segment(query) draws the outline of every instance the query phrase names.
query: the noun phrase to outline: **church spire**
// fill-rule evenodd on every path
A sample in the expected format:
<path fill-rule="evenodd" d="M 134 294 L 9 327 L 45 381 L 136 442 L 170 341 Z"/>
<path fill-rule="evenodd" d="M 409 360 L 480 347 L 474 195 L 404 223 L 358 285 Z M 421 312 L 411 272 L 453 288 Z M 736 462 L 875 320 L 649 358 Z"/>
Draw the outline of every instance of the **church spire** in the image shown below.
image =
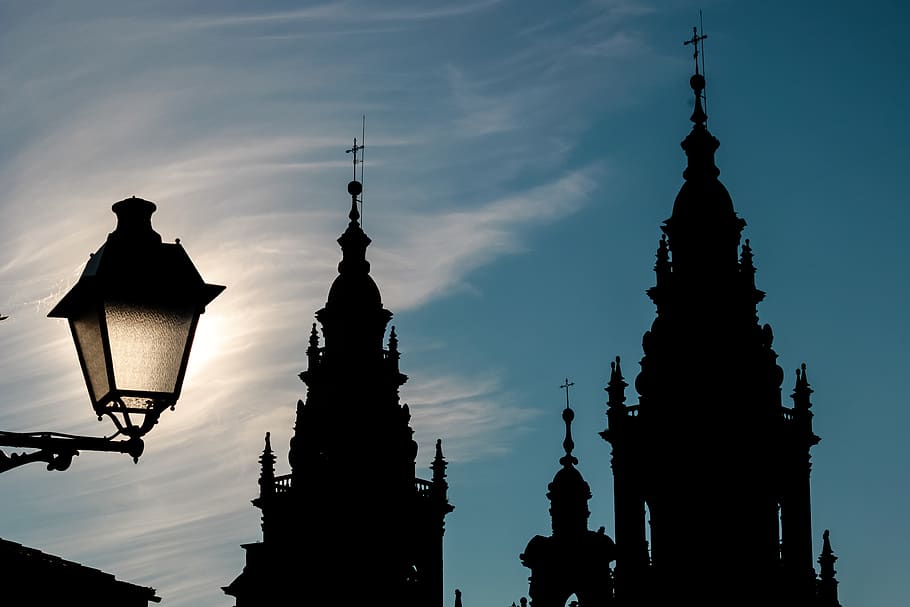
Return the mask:
<path fill-rule="evenodd" d="M 392 314 L 382 306 L 381 295 L 376 284 L 370 275 L 370 264 L 366 258 L 366 251 L 371 241 L 362 228 L 358 206 L 363 190 L 362 182 L 355 180 L 348 182 L 347 191 L 351 198 L 350 210 L 348 214 L 349 222 L 343 234 L 337 240 L 342 249 L 342 258 L 338 265 L 338 274 L 330 289 L 325 307 L 317 312 L 317 319 L 323 326 L 323 360 L 342 355 L 349 363 L 363 356 L 374 358 L 382 356 L 384 332 Z M 349 151 L 356 153 L 364 148 L 356 143 Z"/>
<path fill-rule="evenodd" d="M 574 419 L 574 411 L 570 408 L 568 390 L 574 383 L 567 380 L 560 387 L 566 391 L 566 406 L 562 413 L 562 418 L 565 424 L 565 437 L 563 443 L 565 454 L 559 461 L 562 466 L 548 486 L 547 496 L 551 503 L 550 511 L 554 535 L 563 533 L 572 534 L 583 533 L 587 528 L 589 513 L 587 502 L 591 497 L 590 487 L 575 466 L 579 461 L 572 453 L 574 446 L 571 431 L 571 424 Z"/>
<path fill-rule="evenodd" d="M 358 161 L 358 154 L 364 150 L 364 145 L 358 145 L 357 139 L 353 138 L 353 147 L 345 151 L 353 154 L 353 179 L 348 183 L 347 188 L 348 193 L 351 197 L 351 208 L 348 215 L 350 222 L 347 229 L 338 241 L 343 250 L 344 257 L 339 266 L 339 272 L 351 271 L 368 273 L 370 268 L 369 263 L 365 258 L 365 252 L 371 241 L 362 229 L 360 222 L 361 214 L 357 207 L 362 198 L 363 188 L 362 182 L 357 180 L 357 164 L 363 164 L 362 156 Z"/>
<path fill-rule="evenodd" d="M 708 36 L 698 33 L 697 28 L 693 27 L 693 36 L 683 43 L 687 45 L 691 44 L 694 48 L 695 72 L 690 79 L 690 86 L 695 96 L 693 114 L 689 117 L 693 125 L 693 130 L 681 144 L 689 159 L 689 165 L 684 173 L 686 179 L 702 177 L 715 178 L 719 175 L 719 170 L 714 163 L 714 154 L 719 146 L 719 141 L 707 131 L 707 115 L 703 107 L 704 93 L 706 82 L 704 75 L 700 73 L 698 60 L 700 52 L 700 46 Z"/>
<path fill-rule="evenodd" d="M 715 162 L 715 153 L 720 143 L 707 129 L 707 115 L 703 107 L 705 84 L 705 78 L 698 67 L 698 56 L 704 50 L 700 47 L 706 36 L 693 29 L 693 37 L 684 43 L 694 45 L 696 69 L 689 82 L 695 97 L 694 110 L 691 117 L 693 127 L 681 144 L 687 158 L 687 166 L 683 172 L 684 182 L 676 198 L 671 216 L 662 228 L 668 239 L 667 248 L 672 254 L 672 272 L 681 280 L 692 285 L 709 286 L 724 283 L 728 276 L 738 273 L 738 251 L 740 238 L 745 222 L 737 216 L 729 193 L 718 179 L 720 172 Z M 663 264 L 659 271 L 659 278 L 665 278 L 660 283 L 666 283 L 667 264 Z M 659 289 L 649 292 L 657 297 Z"/>

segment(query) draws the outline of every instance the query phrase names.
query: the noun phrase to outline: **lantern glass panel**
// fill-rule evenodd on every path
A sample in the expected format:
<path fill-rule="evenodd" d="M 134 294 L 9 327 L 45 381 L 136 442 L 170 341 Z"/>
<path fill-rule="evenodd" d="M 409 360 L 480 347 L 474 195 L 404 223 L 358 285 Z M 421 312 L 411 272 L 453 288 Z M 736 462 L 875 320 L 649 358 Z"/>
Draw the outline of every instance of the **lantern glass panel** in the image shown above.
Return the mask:
<path fill-rule="evenodd" d="M 173 393 L 177 390 L 195 312 L 194 307 L 188 306 L 180 308 L 160 307 L 113 301 L 104 304 L 116 386 L 118 390 L 164 393 Z"/>
<path fill-rule="evenodd" d="M 106 360 L 99 315 L 95 309 L 88 307 L 80 314 L 71 319 L 71 327 L 77 347 L 78 352 L 85 369 L 86 378 L 92 400 L 96 403 L 106 396 L 110 389 Z"/>

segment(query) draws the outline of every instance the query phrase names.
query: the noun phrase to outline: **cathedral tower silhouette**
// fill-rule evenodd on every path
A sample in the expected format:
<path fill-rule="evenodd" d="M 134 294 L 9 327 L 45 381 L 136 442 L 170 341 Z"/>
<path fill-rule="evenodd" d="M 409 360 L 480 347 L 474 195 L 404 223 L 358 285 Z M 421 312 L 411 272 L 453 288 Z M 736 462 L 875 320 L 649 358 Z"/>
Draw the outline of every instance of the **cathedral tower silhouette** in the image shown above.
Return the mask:
<path fill-rule="evenodd" d="M 703 107 L 705 80 L 698 67 L 698 45 L 702 38 L 696 34 L 690 42 L 695 48 L 696 70 L 690 81 L 695 97 L 692 130 L 681 144 L 688 160 L 682 184 L 657 249 L 656 284 L 646 292 L 657 307 L 657 317 L 642 339 L 644 354 L 635 384 L 640 403 L 630 406 L 625 403 L 626 383 L 617 357 L 608 387 L 608 427 L 601 436 L 612 445 L 616 545 L 615 596 L 617 606 L 684 604 L 709 605 L 837 607 L 836 584 L 826 531 L 822 580 L 817 579 L 813 563 L 810 493 L 810 448 L 820 441 L 813 432 L 810 393 L 805 364 L 797 370 L 792 407 L 785 406 L 780 395 L 784 374 L 776 361 L 771 326 L 758 323 L 757 305 L 765 295 L 756 286 L 752 250 L 748 238 L 739 246 L 745 221 L 738 216 L 713 158 L 720 142 L 707 130 L 707 116 Z"/>
<path fill-rule="evenodd" d="M 245 545 L 246 563 L 243 572 L 223 591 L 236 598 L 236 607 L 273 604 L 318 605 L 353 602 L 429 607 L 442 606 L 442 547 L 445 516 L 453 510 L 447 499 L 446 463 L 438 440 L 429 481 L 416 477 L 417 444 L 413 439 L 408 406 L 399 404 L 399 389 L 408 379 L 399 369 L 398 339 L 392 326 L 385 348 L 383 342 L 392 313 L 383 307 L 379 290 L 369 273 L 366 251 L 371 241 L 361 227 L 357 205 L 363 187 L 356 179 L 347 185 L 352 201 L 348 227 L 338 240 L 344 254 L 324 307 L 316 313 L 324 339 L 323 346 L 314 322 L 307 351 L 307 370 L 299 375 L 308 387 L 306 401 L 298 401 L 296 424 L 289 451 L 290 474 L 275 477 L 275 458 L 268 433 L 261 459 L 260 493 L 253 503 L 262 513 L 262 541 Z"/>

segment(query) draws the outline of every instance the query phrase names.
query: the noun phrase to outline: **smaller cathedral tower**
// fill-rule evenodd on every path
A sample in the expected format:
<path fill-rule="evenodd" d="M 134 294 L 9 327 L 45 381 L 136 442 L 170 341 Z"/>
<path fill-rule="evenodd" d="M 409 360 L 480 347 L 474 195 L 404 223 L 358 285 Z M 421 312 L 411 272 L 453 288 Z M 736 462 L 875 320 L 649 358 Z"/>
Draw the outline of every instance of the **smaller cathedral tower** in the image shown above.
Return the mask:
<path fill-rule="evenodd" d="M 223 591 L 237 599 L 237 607 L 286 604 L 305 605 L 370 602 L 411 607 L 441 607 L 443 600 L 442 542 L 445 516 L 451 512 L 441 439 L 437 443 L 429 481 L 416 476 L 417 444 L 413 438 L 408 405 L 399 403 L 399 389 L 408 379 L 399 369 L 398 337 L 393 326 L 383 344 L 392 313 L 385 309 L 365 255 L 371 240 L 362 229 L 358 207 L 362 184 L 355 179 L 348 184 L 351 206 L 347 228 L 338 240 L 343 255 L 324 307 L 315 314 L 324 340 L 313 323 L 306 350 L 307 368 L 299 376 L 307 386 L 306 400 L 297 401 L 296 422 L 288 456 L 291 473 L 277 477 L 269 433 L 260 460 L 259 496 L 252 503 L 262 511 L 262 541 L 244 546 L 248 561 L 242 573 Z M 354 143 L 355 170 L 360 146 Z"/>
<path fill-rule="evenodd" d="M 552 532 L 550 536 L 534 536 L 520 556 L 522 564 L 531 570 L 529 595 L 532 607 L 563 607 L 574 593 L 581 605 L 602 606 L 609 604 L 613 593 L 611 578 L 610 563 L 614 558 L 614 542 L 604 532 L 604 526 L 595 532 L 588 529 L 589 510 L 588 502 L 592 496 L 590 487 L 576 467 L 578 460 L 572 453 L 574 446 L 570 428 L 575 415 L 568 402 L 568 389 L 572 384 L 567 380 L 563 387 L 566 391 L 566 407 L 561 415 L 566 427 L 563 445 L 566 454 L 559 461 L 562 467 L 548 486 Z"/>

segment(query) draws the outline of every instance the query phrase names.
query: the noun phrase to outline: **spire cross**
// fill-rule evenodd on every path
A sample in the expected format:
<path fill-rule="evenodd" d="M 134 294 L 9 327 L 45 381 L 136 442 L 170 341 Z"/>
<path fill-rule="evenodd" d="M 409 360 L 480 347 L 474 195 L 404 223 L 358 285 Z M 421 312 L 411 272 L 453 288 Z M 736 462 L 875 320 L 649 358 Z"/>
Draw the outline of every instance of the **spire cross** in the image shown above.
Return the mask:
<path fill-rule="evenodd" d="M 569 382 L 567 377 L 564 384 L 559 387 L 565 390 L 566 394 L 566 409 L 569 409 L 569 388 L 574 386 L 574 382 Z"/>
<path fill-rule="evenodd" d="M 695 61 L 695 73 L 699 74 L 698 58 L 700 53 L 699 48 L 699 43 L 703 43 L 702 41 L 708 37 L 703 34 L 699 35 L 697 27 L 693 26 L 693 35 L 691 39 L 684 41 L 684 45 L 692 44 L 694 48 L 693 58 Z"/>
<path fill-rule="evenodd" d="M 346 153 L 353 153 L 353 177 L 356 181 L 356 172 L 357 164 L 363 162 L 357 160 L 358 152 L 366 147 L 362 145 L 358 145 L 356 137 L 353 140 L 353 146 L 349 149 L 346 150 Z"/>

